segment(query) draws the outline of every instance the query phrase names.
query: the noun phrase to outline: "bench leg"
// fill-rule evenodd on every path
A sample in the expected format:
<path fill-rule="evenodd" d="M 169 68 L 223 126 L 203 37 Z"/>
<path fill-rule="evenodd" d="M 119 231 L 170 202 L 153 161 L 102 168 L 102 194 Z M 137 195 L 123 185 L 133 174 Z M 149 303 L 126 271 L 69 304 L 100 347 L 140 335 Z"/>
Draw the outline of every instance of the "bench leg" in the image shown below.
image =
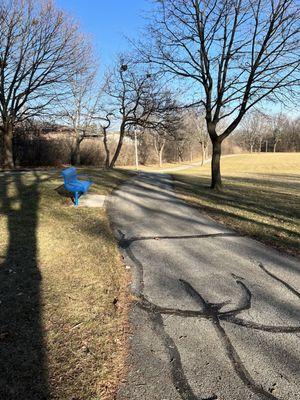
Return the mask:
<path fill-rule="evenodd" d="M 74 197 L 74 201 L 75 207 L 77 207 L 79 202 L 78 203 L 79 197 L 79 192 L 75 192 Z"/>

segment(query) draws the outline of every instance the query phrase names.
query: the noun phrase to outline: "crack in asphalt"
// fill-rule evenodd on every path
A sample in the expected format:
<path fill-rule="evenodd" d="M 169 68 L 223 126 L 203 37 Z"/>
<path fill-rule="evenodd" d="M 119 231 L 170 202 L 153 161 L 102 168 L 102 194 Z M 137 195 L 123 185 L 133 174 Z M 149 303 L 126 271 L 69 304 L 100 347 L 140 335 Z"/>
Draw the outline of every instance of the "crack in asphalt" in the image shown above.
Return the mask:
<path fill-rule="evenodd" d="M 159 240 L 174 240 L 178 239 L 182 240 L 185 239 L 206 238 L 227 237 L 243 237 L 243 235 L 236 233 L 230 232 L 227 232 L 223 233 L 201 234 L 196 235 L 170 236 L 142 236 L 132 237 L 128 239 L 125 239 L 125 235 L 121 233 L 123 236 L 119 241 L 119 245 L 122 249 L 126 249 L 133 243 L 138 241 Z"/>
<path fill-rule="evenodd" d="M 240 318 L 235 317 L 240 313 L 251 308 L 252 293 L 244 282 L 244 278 L 231 273 L 236 282 L 242 289 L 242 294 L 237 307 L 227 311 L 222 311 L 222 308 L 231 302 L 211 303 L 205 300 L 203 296 L 187 281 L 179 279 L 187 294 L 199 303 L 200 310 L 184 310 L 158 306 L 150 301 L 143 295 L 144 283 L 143 279 L 144 271 L 144 266 L 135 256 L 130 248 L 131 244 L 137 241 L 146 240 L 169 239 L 183 239 L 225 236 L 242 236 L 232 233 L 219 233 L 203 235 L 168 236 L 134 237 L 126 239 L 124 234 L 119 229 L 119 245 L 127 254 L 136 267 L 138 275 L 138 286 L 136 292 L 138 299 L 137 305 L 148 313 L 154 327 L 154 330 L 161 339 L 169 355 L 171 367 L 172 380 L 174 386 L 183 400 L 214 400 L 219 398 L 215 393 L 211 397 L 200 399 L 196 396 L 185 375 L 181 359 L 180 353 L 174 341 L 171 337 L 165 330 L 162 317 L 163 314 L 171 315 L 186 318 L 204 318 L 211 321 L 214 328 L 225 350 L 229 360 L 234 370 L 243 383 L 254 393 L 260 395 L 264 399 L 278 400 L 280 399 L 255 382 L 251 375 L 244 365 L 230 339 L 221 323 L 222 320 L 246 328 L 276 333 L 291 333 L 300 332 L 300 326 L 277 326 L 260 324 Z M 275 280 L 279 282 L 300 299 L 300 293 L 286 282 L 269 271 L 263 264 L 259 263 L 258 265 L 262 271 Z"/>

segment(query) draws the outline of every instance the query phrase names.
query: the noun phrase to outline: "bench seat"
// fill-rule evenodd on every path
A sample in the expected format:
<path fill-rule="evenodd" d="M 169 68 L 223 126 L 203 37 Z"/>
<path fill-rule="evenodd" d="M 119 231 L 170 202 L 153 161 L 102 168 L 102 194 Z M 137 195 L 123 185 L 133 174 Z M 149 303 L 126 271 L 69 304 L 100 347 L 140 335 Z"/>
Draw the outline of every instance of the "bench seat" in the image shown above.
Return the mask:
<path fill-rule="evenodd" d="M 74 196 L 74 202 L 75 206 L 78 206 L 79 198 L 82 195 L 86 193 L 89 189 L 92 183 L 91 181 L 87 181 L 79 180 L 77 174 L 76 168 L 72 167 L 71 167 L 62 171 L 62 175 L 64 179 L 64 185 L 65 189 L 72 193 Z"/>

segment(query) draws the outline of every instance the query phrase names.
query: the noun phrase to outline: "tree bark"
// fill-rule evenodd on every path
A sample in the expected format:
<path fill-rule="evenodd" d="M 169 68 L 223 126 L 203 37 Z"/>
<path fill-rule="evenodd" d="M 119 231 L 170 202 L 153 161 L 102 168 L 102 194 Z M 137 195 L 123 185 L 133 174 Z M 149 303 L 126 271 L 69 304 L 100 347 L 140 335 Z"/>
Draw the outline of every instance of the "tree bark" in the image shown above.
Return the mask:
<path fill-rule="evenodd" d="M 163 143 L 159 151 L 159 165 L 161 169 L 163 165 L 163 152 L 165 144 L 166 143 Z"/>
<path fill-rule="evenodd" d="M 183 162 L 183 154 L 182 150 L 179 150 L 178 155 L 178 160 L 179 164 L 181 162 Z"/>
<path fill-rule="evenodd" d="M 81 161 L 80 148 L 80 144 L 82 142 L 78 139 L 76 140 L 75 155 L 75 163 L 76 165 L 80 165 Z"/>
<path fill-rule="evenodd" d="M 2 129 L 3 137 L 2 160 L 3 169 L 7 169 L 7 170 L 15 168 L 14 167 L 13 146 L 13 125 L 10 123 L 8 123 L 3 125 Z"/>
<path fill-rule="evenodd" d="M 201 165 L 202 166 L 204 165 L 205 157 L 205 145 L 202 141 L 201 144 L 202 156 Z"/>
<path fill-rule="evenodd" d="M 80 145 L 82 140 L 79 136 L 78 133 L 75 132 L 76 134 L 75 142 L 72 151 L 72 161 L 71 159 L 72 165 L 80 165 L 81 161 L 80 152 Z"/>
<path fill-rule="evenodd" d="M 160 149 L 159 154 L 159 167 L 161 168 L 163 164 L 162 159 L 162 149 Z"/>
<path fill-rule="evenodd" d="M 112 159 L 109 165 L 109 168 L 113 169 L 121 151 L 125 134 L 125 126 L 123 122 L 120 127 L 120 134 L 118 144 Z"/>
<path fill-rule="evenodd" d="M 110 165 L 110 152 L 108 144 L 107 135 L 106 129 L 104 129 L 103 134 L 103 142 L 106 156 L 105 161 L 105 168 L 109 169 Z"/>
<path fill-rule="evenodd" d="M 212 141 L 213 150 L 212 154 L 211 169 L 211 189 L 218 190 L 222 190 L 222 182 L 220 168 L 221 149 L 221 145 L 222 141 L 221 142 L 219 138 L 216 138 L 216 139 Z"/>

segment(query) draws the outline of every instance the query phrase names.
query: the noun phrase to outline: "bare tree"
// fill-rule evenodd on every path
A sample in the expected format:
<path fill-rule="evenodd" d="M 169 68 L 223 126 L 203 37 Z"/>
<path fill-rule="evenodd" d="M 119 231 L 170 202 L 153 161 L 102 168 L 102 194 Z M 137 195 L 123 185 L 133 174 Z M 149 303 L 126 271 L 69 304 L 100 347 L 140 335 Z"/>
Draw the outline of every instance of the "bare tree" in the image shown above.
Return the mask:
<path fill-rule="evenodd" d="M 196 138 L 197 142 L 201 145 L 201 165 L 203 165 L 207 157 L 209 138 L 206 126 L 205 115 L 203 109 L 199 108 L 194 108 L 189 110 L 186 119 L 186 128 L 191 136 Z"/>
<path fill-rule="evenodd" d="M 177 160 L 178 162 L 182 162 L 184 161 L 184 157 L 187 150 L 188 148 L 191 152 L 192 145 L 191 144 L 192 137 L 189 134 L 185 129 L 181 128 L 182 129 L 177 129 L 173 132 L 172 137 L 175 143 Z"/>
<path fill-rule="evenodd" d="M 146 128 L 150 128 L 157 125 L 157 116 L 171 105 L 166 96 L 166 93 L 157 82 L 156 77 L 152 75 L 149 71 L 141 69 L 138 65 L 131 62 L 120 57 L 117 63 L 117 66 L 108 80 L 106 91 L 112 112 L 119 124 L 119 137 L 117 146 L 109 164 L 109 168 L 113 168 L 118 158 L 123 144 L 124 138 L 132 126 L 138 126 Z"/>
<path fill-rule="evenodd" d="M 220 169 L 221 146 L 223 141 L 233 132 L 249 109 L 261 101 L 270 99 L 289 102 L 291 93 L 295 96 L 295 91 L 299 84 L 299 68 L 300 62 L 299 51 L 299 2 L 291 0 L 160 0 L 149 28 L 150 40 L 138 47 L 144 62 L 156 66 L 161 72 L 174 76 L 187 83 L 189 96 L 194 98 L 189 102 L 204 106 L 207 129 L 213 146 L 211 188 L 221 189 L 222 185 Z M 226 126 L 218 133 L 218 127 L 222 119 L 227 121 Z"/>
<path fill-rule="evenodd" d="M 260 152 L 261 150 L 263 138 L 268 134 L 269 126 L 269 117 L 265 114 L 257 110 L 253 110 L 248 113 L 244 118 L 241 123 L 240 128 L 240 134 L 239 136 L 241 144 L 245 144 L 246 149 L 252 153 L 255 149 Z"/>
<path fill-rule="evenodd" d="M 290 120 L 289 125 L 289 134 L 288 138 L 285 139 L 285 143 L 286 145 L 285 150 L 299 152 L 300 150 L 300 117 L 298 117 Z"/>
<path fill-rule="evenodd" d="M 3 151 L 2 162 L 4 168 L 13 168 L 13 136 L 16 125 L 21 121 L 38 116 L 45 112 L 56 99 L 58 94 L 64 95 L 66 79 L 71 70 L 75 70 L 80 56 L 79 50 L 84 39 L 79 33 L 77 26 L 62 12 L 56 9 L 52 2 L 29 0 L 2 0 L 0 7 L 0 117 L 2 147 Z"/>
<path fill-rule="evenodd" d="M 279 113 L 272 118 L 270 123 L 271 127 L 271 135 L 273 143 L 273 152 L 276 152 L 277 144 L 282 140 L 283 140 L 284 135 L 287 131 L 289 127 L 289 123 L 288 119 L 283 113 Z"/>
<path fill-rule="evenodd" d="M 183 129 L 183 116 L 181 111 L 178 105 L 172 96 L 171 92 L 167 92 L 163 94 L 165 98 L 163 102 L 164 106 L 158 109 L 158 112 L 154 119 L 152 117 L 152 126 L 149 133 L 152 133 L 154 144 L 155 151 L 157 155 L 159 164 L 161 168 L 163 165 L 163 154 L 165 147 L 166 143 L 168 140 L 176 143 L 177 149 L 178 149 L 179 142 L 184 141 L 185 137 Z"/>
<path fill-rule="evenodd" d="M 138 152 L 138 157 L 142 165 L 146 165 L 146 164 L 155 162 L 155 161 L 157 157 L 154 146 L 153 139 L 153 135 L 151 135 L 151 132 L 147 129 L 145 129 L 141 128 L 137 130 Z"/>
<path fill-rule="evenodd" d="M 201 165 L 203 165 L 206 160 L 208 156 L 208 151 L 209 137 L 205 126 L 204 125 L 204 119 L 200 118 L 199 117 L 196 121 L 196 127 L 198 135 L 198 139 L 201 146 L 202 152 Z"/>
<path fill-rule="evenodd" d="M 174 152 L 176 156 L 176 161 L 183 162 L 185 153 L 186 153 L 187 149 L 191 149 L 192 141 L 193 137 L 187 129 L 186 124 L 186 115 L 185 110 L 181 110 L 179 107 L 175 106 L 173 110 L 171 109 L 163 116 L 162 125 L 162 129 L 159 129 L 159 133 L 165 137 L 166 141 L 172 142 L 170 147 L 175 150 Z"/>
<path fill-rule="evenodd" d="M 82 141 L 87 137 L 96 136 L 103 131 L 102 125 L 98 128 L 97 124 L 99 120 L 102 109 L 101 99 L 102 101 L 103 90 L 98 83 L 97 78 L 97 74 L 98 70 L 96 65 L 93 60 L 90 45 L 81 51 L 86 53 L 82 59 L 82 65 L 78 67 L 78 71 L 68 76 L 68 80 L 67 85 L 69 89 L 69 95 L 65 98 L 61 99 L 59 103 L 60 109 L 59 115 L 64 123 L 70 127 L 75 137 L 72 152 L 72 163 L 76 165 L 80 165 L 80 146 Z"/>
<path fill-rule="evenodd" d="M 161 168 L 163 165 L 163 153 L 166 142 L 166 136 L 160 132 L 156 131 L 158 130 L 154 130 L 152 134 L 153 136 L 153 142 L 156 154 L 157 154 L 159 166 Z"/>
<path fill-rule="evenodd" d="M 104 116 L 99 118 L 100 122 L 100 127 L 102 132 L 104 148 L 105 150 L 105 168 L 109 169 L 110 167 L 110 149 L 108 143 L 108 129 L 110 128 L 112 121 L 113 117 L 113 113 L 109 112 L 106 112 Z"/>

